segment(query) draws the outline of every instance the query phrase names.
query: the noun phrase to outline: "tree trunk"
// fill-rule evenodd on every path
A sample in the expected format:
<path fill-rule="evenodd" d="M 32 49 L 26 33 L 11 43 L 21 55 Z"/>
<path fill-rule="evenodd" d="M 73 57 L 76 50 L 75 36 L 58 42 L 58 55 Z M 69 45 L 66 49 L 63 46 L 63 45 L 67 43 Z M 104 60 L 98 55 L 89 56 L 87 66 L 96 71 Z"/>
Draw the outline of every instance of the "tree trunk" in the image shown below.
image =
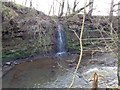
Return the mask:
<path fill-rule="evenodd" d="M 30 8 L 32 8 L 32 0 L 30 0 Z"/>
<path fill-rule="evenodd" d="M 25 7 L 27 3 L 27 0 L 25 0 Z"/>
<path fill-rule="evenodd" d="M 118 84 L 120 87 L 120 47 L 119 49 L 120 45 L 120 41 L 118 40 Z M 120 38 L 120 29 L 119 31 L 120 27 L 120 2 L 119 0 L 118 9 L 118 38 L 119 40 Z"/>
<path fill-rule="evenodd" d="M 51 5 L 48 15 L 50 15 L 52 9 L 52 5 Z"/>
<path fill-rule="evenodd" d="M 93 8 L 93 6 L 94 0 L 89 0 L 90 6 L 89 5 L 89 10 L 88 14 L 91 16 L 92 16 Z"/>
<path fill-rule="evenodd" d="M 109 17 L 109 21 L 112 22 L 113 12 L 113 8 L 114 0 L 111 0 L 110 12 Z"/>
<path fill-rule="evenodd" d="M 59 16 L 61 17 L 62 16 L 64 12 L 64 8 L 65 0 L 62 1 L 61 11 Z"/>
<path fill-rule="evenodd" d="M 74 3 L 72 12 L 75 12 L 75 10 L 79 2 L 76 1 L 78 0 L 74 0 Z"/>
<path fill-rule="evenodd" d="M 67 0 L 67 11 L 66 15 L 69 15 L 70 13 L 70 8 L 69 1 Z"/>
<path fill-rule="evenodd" d="M 52 5 L 53 11 L 53 16 L 55 13 L 54 4 L 54 0 L 53 1 L 53 7 Z"/>
<path fill-rule="evenodd" d="M 111 28 L 110 29 L 111 37 L 113 37 L 113 19 L 112 21 L 113 17 L 113 8 L 114 0 L 111 0 L 111 3 L 109 16 L 110 26 Z"/>

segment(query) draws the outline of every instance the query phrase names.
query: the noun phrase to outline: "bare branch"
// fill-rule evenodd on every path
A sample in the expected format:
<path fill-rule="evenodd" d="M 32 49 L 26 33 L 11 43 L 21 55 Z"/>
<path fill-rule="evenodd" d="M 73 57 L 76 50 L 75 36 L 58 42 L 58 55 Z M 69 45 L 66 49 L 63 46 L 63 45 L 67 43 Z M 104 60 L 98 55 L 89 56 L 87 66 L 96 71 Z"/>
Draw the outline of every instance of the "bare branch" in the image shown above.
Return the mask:
<path fill-rule="evenodd" d="M 80 53 L 78 63 L 75 70 L 73 77 L 73 79 L 69 87 L 70 89 L 72 87 L 75 80 L 78 69 L 80 65 L 81 60 L 83 55 L 83 47 L 82 40 L 84 29 L 85 20 L 86 12 L 86 6 L 87 0 L 85 0 L 84 8 L 85 6 L 84 10 L 83 17 L 81 30 L 79 40 L 80 38 L 79 42 L 80 46 Z"/>
<path fill-rule="evenodd" d="M 120 4 L 120 2 L 118 2 L 118 3 L 113 5 L 113 7 L 114 7 Z"/>
<path fill-rule="evenodd" d="M 64 7 L 65 1 L 65 0 L 62 1 L 61 11 L 59 16 L 60 18 L 63 14 Z"/>
<path fill-rule="evenodd" d="M 61 2 L 60 2 L 57 0 L 55 1 L 57 2 L 62 6 Z"/>
<path fill-rule="evenodd" d="M 76 15 L 76 13 L 79 13 L 86 8 L 92 4 L 91 1 L 90 3 L 85 6 L 87 7 L 83 7 L 76 11 L 72 13 L 72 16 Z"/>
<path fill-rule="evenodd" d="M 48 15 L 50 15 L 52 9 L 52 5 L 51 5 Z"/>
<path fill-rule="evenodd" d="M 74 3 L 73 10 L 71 11 L 75 12 L 75 10 L 77 6 L 77 5 L 80 3 L 76 1 L 78 0 L 75 0 Z"/>
<path fill-rule="evenodd" d="M 70 14 L 70 8 L 69 1 L 67 0 L 67 14 Z"/>
<path fill-rule="evenodd" d="M 91 3 L 89 6 L 89 11 L 88 13 L 91 17 L 93 10 L 93 4 L 94 0 L 89 0 L 89 3 Z"/>

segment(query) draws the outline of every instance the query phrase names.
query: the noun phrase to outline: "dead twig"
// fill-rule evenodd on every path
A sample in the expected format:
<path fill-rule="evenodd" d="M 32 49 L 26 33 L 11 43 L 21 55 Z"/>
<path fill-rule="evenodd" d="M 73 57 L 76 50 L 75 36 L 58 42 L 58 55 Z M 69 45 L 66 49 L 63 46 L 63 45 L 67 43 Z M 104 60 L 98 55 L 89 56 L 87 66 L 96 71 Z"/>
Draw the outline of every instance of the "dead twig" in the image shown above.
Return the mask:
<path fill-rule="evenodd" d="M 98 90 L 98 76 L 96 72 L 95 71 L 93 78 L 93 85 L 92 90 Z"/>
<path fill-rule="evenodd" d="M 78 69 L 80 65 L 81 60 L 82 58 L 83 52 L 82 39 L 84 28 L 85 18 L 86 8 L 84 8 L 83 19 L 82 24 L 80 35 L 79 39 L 80 47 L 81 48 L 80 53 L 79 60 L 74 73 L 72 82 L 71 83 L 69 87 L 70 89 L 72 87 L 75 80 Z M 85 0 L 85 2 L 84 7 L 86 7 L 87 0 Z"/>

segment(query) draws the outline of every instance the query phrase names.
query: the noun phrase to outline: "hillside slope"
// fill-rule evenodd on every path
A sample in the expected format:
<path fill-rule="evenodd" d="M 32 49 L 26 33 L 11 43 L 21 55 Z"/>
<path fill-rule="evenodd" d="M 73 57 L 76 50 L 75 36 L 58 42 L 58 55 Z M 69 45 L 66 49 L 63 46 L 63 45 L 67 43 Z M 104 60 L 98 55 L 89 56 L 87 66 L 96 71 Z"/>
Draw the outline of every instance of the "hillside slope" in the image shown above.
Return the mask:
<path fill-rule="evenodd" d="M 6 60 L 12 60 L 22 58 L 33 55 L 36 53 L 47 53 L 48 51 L 52 51 L 54 47 L 53 43 L 54 39 L 54 34 L 53 34 L 56 27 L 55 26 L 55 22 L 48 16 L 44 14 L 44 13 L 31 8 L 26 7 L 16 4 L 15 4 L 11 2 L 3 2 L 2 5 L 2 28 L 3 26 L 2 34 L 3 38 L 2 36 L 3 54 L 3 62 Z"/>

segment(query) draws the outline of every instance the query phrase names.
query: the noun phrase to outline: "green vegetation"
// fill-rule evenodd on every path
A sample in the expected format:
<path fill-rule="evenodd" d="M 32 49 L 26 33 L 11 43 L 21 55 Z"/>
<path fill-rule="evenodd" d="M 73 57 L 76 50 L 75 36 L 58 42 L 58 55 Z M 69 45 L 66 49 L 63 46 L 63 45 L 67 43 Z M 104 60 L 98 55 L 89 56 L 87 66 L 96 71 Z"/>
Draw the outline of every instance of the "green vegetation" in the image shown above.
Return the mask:
<path fill-rule="evenodd" d="M 11 51 L 3 52 L 2 54 L 2 58 L 3 62 L 14 60 L 21 58 L 26 58 L 24 57 L 29 56 L 30 52 L 26 51 L 22 51 L 20 50 L 18 51 L 13 52 Z"/>
<path fill-rule="evenodd" d="M 29 57 L 29 56 L 37 54 L 43 52 L 48 52 L 46 51 L 51 50 L 51 49 L 50 45 L 48 48 L 47 45 L 49 45 L 49 41 L 48 43 L 46 39 L 44 40 L 45 39 L 42 40 L 36 40 L 31 43 L 33 44 L 27 43 L 29 42 L 22 41 L 23 42 L 20 41 L 18 42 L 22 42 L 21 43 L 20 47 L 19 48 L 17 44 L 18 43 L 13 42 L 16 44 L 14 45 L 18 47 L 16 48 L 14 47 L 10 47 L 13 49 L 8 49 L 3 51 L 2 56 L 3 62 L 7 61 L 16 60 L 17 59 Z"/>
<path fill-rule="evenodd" d="M 80 50 L 79 43 L 75 35 L 72 37 L 71 38 L 71 33 L 68 27 L 66 26 L 68 25 L 64 25 L 64 27 L 66 38 L 66 45 L 68 50 Z"/>
<path fill-rule="evenodd" d="M 10 19 L 18 15 L 17 14 L 14 10 L 13 10 L 9 8 L 4 5 L 2 5 L 2 8 L 3 16 L 7 18 L 8 19 Z"/>
<path fill-rule="evenodd" d="M 66 42 L 68 50 L 74 50 L 79 51 L 80 49 L 79 45 L 79 41 L 75 34 L 73 33 L 75 32 L 70 31 L 68 27 L 67 26 L 67 25 L 63 27 L 65 27 L 64 30 L 65 28 L 66 38 Z M 88 40 L 83 40 L 83 48 L 86 48 L 97 47 L 101 45 L 104 45 L 104 42 L 96 39 L 97 40 L 90 40 L 88 37 Z M 102 42 L 102 43 L 101 44 L 101 42 Z"/>

